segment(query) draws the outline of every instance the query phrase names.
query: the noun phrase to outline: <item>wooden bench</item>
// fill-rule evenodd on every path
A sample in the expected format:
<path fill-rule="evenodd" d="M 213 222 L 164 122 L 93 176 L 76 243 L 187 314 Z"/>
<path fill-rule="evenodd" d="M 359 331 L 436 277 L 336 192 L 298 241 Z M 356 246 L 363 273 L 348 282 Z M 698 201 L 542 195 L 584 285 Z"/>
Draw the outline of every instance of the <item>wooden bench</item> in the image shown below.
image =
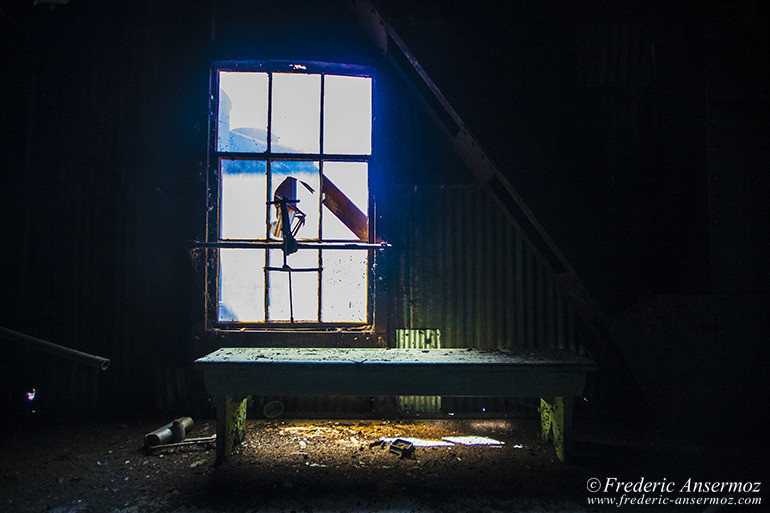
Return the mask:
<path fill-rule="evenodd" d="M 372 396 L 419 395 L 471 397 L 541 397 L 541 426 L 544 439 L 552 430 L 557 456 L 564 461 L 566 437 L 571 426 L 573 398 L 583 394 L 587 373 L 597 369 L 592 361 L 569 352 L 512 353 L 508 351 L 465 349 L 422 349 L 345 348 L 223 348 L 195 361 L 195 365 L 202 369 L 207 390 L 215 401 L 217 413 L 217 461 L 224 461 L 235 443 L 243 441 L 247 401 L 250 395 L 306 396 L 334 396 L 339 395 Z"/>

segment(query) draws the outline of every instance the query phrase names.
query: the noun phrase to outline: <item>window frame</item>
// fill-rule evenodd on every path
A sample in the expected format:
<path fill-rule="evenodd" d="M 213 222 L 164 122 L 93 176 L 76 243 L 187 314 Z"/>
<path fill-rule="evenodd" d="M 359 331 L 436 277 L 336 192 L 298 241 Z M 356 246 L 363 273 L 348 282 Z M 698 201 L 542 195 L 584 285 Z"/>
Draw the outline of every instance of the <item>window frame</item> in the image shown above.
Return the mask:
<path fill-rule="evenodd" d="M 219 242 L 221 222 L 221 160 L 245 160 L 266 162 L 279 161 L 318 162 L 323 170 L 322 162 L 363 162 L 367 164 L 368 216 L 368 242 L 376 241 L 375 218 L 376 207 L 372 186 L 372 173 L 375 157 L 375 103 L 376 80 L 374 69 L 368 66 L 293 60 L 251 60 L 247 61 L 216 61 L 211 64 L 209 72 L 209 96 L 206 180 L 206 242 Z M 295 73 L 368 77 L 371 81 L 371 148 L 369 154 L 328 154 L 323 151 L 323 139 L 324 135 L 323 118 L 324 91 L 322 86 L 320 97 L 321 107 L 321 123 L 319 129 L 320 153 L 273 153 L 270 143 L 264 152 L 240 152 L 220 151 L 218 147 L 219 72 L 230 72 Z M 229 331 L 336 331 L 341 330 L 374 331 L 375 321 L 375 298 L 373 270 L 376 250 L 359 250 L 368 252 L 366 275 L 366 322 L 323 322 L 320 318 L 316 321 L 279 321 L 267 319 L 267 304 L 265 304 L 265 321 L 219 321 L 220 262 L 219 249 L 209 247 L 206 251 L 205 302 L 205 326 L 206 330 Z M 322 309 L 321 275 L 319 271 L 319 315 Z M 271 115 L 268 107 L 268 138 L 270 137 Z M 335 251 L 319 249 L 319 266 L 323 251 Z"/>

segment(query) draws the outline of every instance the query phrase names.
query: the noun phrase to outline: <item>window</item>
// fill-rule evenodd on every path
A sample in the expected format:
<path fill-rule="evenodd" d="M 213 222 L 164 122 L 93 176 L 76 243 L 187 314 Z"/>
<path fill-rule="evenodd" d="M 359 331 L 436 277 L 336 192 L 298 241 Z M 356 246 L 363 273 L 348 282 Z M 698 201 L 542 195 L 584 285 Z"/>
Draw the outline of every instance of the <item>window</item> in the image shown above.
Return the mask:
<path fill-rule="evenodd" d="M 215 66 L 212 75 L 212 127 L 210 140 L 209 241 L 217 240 L 216 263 L 209 280 L 209 319 L 220 325 L 255 323 L 262 325 L 363 324 L 372 322 L 368 282 L 370 253 L 373 237 L 370 221 L 369 169 L 372 152 L 372 75 L 359 68 L 312 64 L 230 63 Z"/>

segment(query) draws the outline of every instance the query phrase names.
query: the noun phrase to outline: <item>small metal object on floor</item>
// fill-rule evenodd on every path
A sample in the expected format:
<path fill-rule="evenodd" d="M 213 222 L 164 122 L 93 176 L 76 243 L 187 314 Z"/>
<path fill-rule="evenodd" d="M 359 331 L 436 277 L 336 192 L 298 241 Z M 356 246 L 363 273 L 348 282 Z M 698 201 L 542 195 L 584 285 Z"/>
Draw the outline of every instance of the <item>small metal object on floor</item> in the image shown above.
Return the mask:
<path fill-rule="evenodd" d="M 157 451 L 182 447 L 208 444 L 213 444 L 216 440 L 216 435 L 197 438 L 187 438 L 187 433 L 193 425 L 193 420 L 189 417 L 181 417 L 145 435 L 144 440 L 144 446 L 147 454 Z"/>
<path fill-rule="evenodd" d="M 211 436 L 198 438 L 191 438 L 178 442 L 150 446 L 145 448 L 149 454 L 150 453 L 157 450 L 170 449 L 195 445 L 212 444 L 216 442 L 216 434 Z"/>
<path fill-rule="evenodd" d="M 410 456 L 414 451 L 414 446 L 411 442 L 401 439 L 396 439 L 390 444 L 389 452 L 398 455 L 401 459 L 406 458 Z"/>
<path fill-rule="evenodd" d="M 180 442 L 185 439 L 186 433 L 193 425 L 193 420 L 189 417 L 181 417 L 149 433 L 144 436 L 144 446 L 147 448 L 171 442 Z"/>

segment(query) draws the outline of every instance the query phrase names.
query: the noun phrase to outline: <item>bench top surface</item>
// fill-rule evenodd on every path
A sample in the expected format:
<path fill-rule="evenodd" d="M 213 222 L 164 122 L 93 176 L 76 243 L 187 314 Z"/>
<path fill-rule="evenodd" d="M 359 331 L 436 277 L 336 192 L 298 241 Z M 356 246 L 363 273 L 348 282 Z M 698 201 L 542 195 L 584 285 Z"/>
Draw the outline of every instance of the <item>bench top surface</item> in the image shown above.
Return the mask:
<path fill-rule="evenodd" d="M 253 366 L 272 365 L 339 365 L 352 364 L 375 365 L 448 365 L 521 366 L 570 368 L 576 370 L 594 370 L 596 366 L 593 361 L 568 351 L 515 352 L 504 350 L 466 349 L 410 349 L 378 348 L 222 348 L 195 361 L 202 367 L 217 367 L 223 364 L 237 364 Z"/>

